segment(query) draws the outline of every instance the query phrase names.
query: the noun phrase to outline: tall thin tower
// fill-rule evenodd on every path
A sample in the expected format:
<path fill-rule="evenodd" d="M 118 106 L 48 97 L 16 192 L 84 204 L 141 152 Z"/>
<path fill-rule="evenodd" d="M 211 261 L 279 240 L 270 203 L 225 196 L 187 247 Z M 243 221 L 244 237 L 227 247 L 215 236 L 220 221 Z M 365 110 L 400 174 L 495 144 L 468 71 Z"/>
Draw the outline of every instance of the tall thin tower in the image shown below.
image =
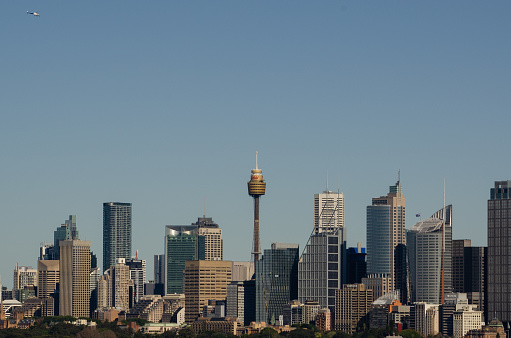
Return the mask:
<path fill-rule="evenodd" d="M 248 183 L 248 194 L 254 198 L 254 226 L 253 249 L 252 253 L 254 261 L 258 261 L 260 252 L 259 235 L 259 197 L 266 194 L 265 193 L 266 184 L 263 179 L 262 170 L 258 168 L 258 164 L 257 159 L 258 153 L 256 150 L 256 168 L 251 170 L 251 179 Z"/>

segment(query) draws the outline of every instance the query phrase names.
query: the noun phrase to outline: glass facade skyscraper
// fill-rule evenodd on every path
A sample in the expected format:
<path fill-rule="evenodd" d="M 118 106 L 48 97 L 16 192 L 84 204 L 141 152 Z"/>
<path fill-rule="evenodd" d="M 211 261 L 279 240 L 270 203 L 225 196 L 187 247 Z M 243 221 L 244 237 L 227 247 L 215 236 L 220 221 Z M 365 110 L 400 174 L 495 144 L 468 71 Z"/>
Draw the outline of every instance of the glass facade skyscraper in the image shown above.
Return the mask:
<path fill-rule="evenodd" d="M 129 259 L 131 258 L 132 237 L 132 203 L 108 202 L 103 204 L 103 269 L 104 271 L 116 264 L 116 259 L 120 258 Z"/>
<path fill-rule="evenodd" d="M 298 244 L 272 243 L 270 250 L 265 250 L 262 259 L 258 260 L 255 265 L 256 287 L 256 322 L 264 322 L 273 324 L 279 320 L 284 305 L 291 300 L 297 299 L 298 295 L 298 270 L 299 248 Z"/>
<path fill-rule="evenodd" d="M 165 294 L 176 293 L 183 293 L 183 272 L 185 269 L 185 262 L 192 260 L 205 260 L 205 238 L 198 235 L 198 227 L 194 225 L 190 226 L 173 226 L 167 225 L 165 231 Z"/>
<path fill-rule="evenodd" d="M 400 180 L 395 185 L 389 187 L 389 192 L 387 195 L 372 199 L 372 205 L 367 206 L 367 274 L 389 274 L 394 281 L 395 275 L 395 249 L 398 244 L 406 244 L 406 199 L 403 195 Z"/>

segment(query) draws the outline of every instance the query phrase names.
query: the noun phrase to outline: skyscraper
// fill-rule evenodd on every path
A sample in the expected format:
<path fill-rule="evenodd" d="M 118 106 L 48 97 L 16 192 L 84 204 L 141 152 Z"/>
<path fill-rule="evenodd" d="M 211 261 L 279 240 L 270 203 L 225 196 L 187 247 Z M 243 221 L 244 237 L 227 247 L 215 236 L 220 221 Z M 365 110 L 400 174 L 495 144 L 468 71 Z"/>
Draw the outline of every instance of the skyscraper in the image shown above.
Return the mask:
<path fill-rule="evenodd" d="M 69 219 L 63 224 L 58 228 L 54 232 L 54 255 L 53 259 L 59 260 L 60 255 L 60 247 L 59 242 L 62 240 L 74 240 L 78 239 L 78 232 L 76 223 L 76 215 L 69 215 Z"/>
<path fill-rule="evenodd" d="M 331 233 L 335 232 L 340 228 L 344 228 L 344 194 L 342 193 L 325 190 L 323 193 L 314 195 L 314 234 L 325 232 Z"/>
<path fill-rule="evenodd" d="M 205 256 L 205 240 L 203 236 L 198 236 L 198 226 L 173 226 L 167 225 L 165 229 L 165 294 L 176 293 L 183 293 L 183 272 L 185 268 L 185 262 L 192 260 L 204 260 Z"/>
<path fill-rule="evenodd" d="M 38 260 L 38 279 L 37 298 L 45 298 L 50 296 L 56 289 L 59 282 L 59 260 Z"/>
<path fill-rule="evenodd" d="M 111 266 L 116 264 L 116 259 L 118 258 L 131 259 L 132 233 L 132 203 L 108 202 L 103 204 L 103 270 L 105 271 Z"/>
<path fill-rule="evenodd" d="M 389 186 L 389 192 L 387 195 L 372 199 L 372 205 L 367 207 L 367 274 L 389 274 L 391 278 L 395 278 L 395 249 L 398 244 L 406 244 L 406 199 L 403 195 L 400 180 L 399 178 L 395 186 Z"/>
<path fill-rule="evenodd" d="M 200 314 L 203 307 L 208 305 L 208 300 L 224 300 L 227 296 L 227 286 L 232 280 L 232 261 L 212 261 L 198 260 L 196 261 L 187 261 L 185 265 L 184 283 L 185 303 L 185 320 L 189 323 L 195 321 Z"/>
<path fill-rule="evenodd" d="M 322 308 L 329 307 L 333 312 L 335 304 L 335 290 L 341 288 L 346 279 L 346 235 L 344 227 L 344 194 L 328 191 L 314 195 L 314 228 L 298 265 L 298 300 L 303 303 L 310 299 L 319 302 Z"/>
<path fill-rule="evenodd" d="M 298 267 L 299 251 L 298 244 L 272 243 L 270 250 L 264 250 L 263 258 L 255 263 L 256 289 L 256 321 L 274 324 L 282 313 L 282 308 L 288 301 L 298 298 Z"/>
<path fill-rule="evenodd" d="M 200 217 L 197 222 L 192 224 L 198 227 L 198 235 L 204 237 L 205 241 L 205 260 L 223 260 L 223 247 L 222 230 L 219 225 L 212 221 L 212 218 L 206 218 L 204 214 L 204 217 Z"/>
<path fill-rule="evenodd" d="M 511 320 L 511 289 L 509 281 L 511 280 L 511 181 L 496 181 L 493 188 L 490 189 L 490 198 L 488 202 L 488 279 L 487 284 L 488 288 L 487 311 L 488 315 L 499 319 L 504 323 L 504 327 L 508 327 Z"/>
<path fill-rule="evenodd" d="M 88 317 L 90 313 L 90 257 L 90 241 L 70 240 L 60 241 L 60 260 L 59 268 L 60 272 L 59 311 L 60 315 L 77 317 Z"/>
<path fill-rule="evenodd" d="M 144 284 L 146 280 L 146 260 L 142 260 L 138 259 L 138 250 L 135 259 L 130 259 L 126 261 L 126 264 L 129 268 L 129 279 L 133 282 L 135 289 L 135 302 L 138 302 L 144 295 Z"/>
<path fill-rule="evenodd" d="M 452 284 L 451 273 L 452 265 L 451 261 L 452 253 L 452 205 L 449 205 L 433 214 L 430 218 L 417 223 L 407 232 L 408 252 L 410 271 L 411 291 L 412 301 L 419 302 L 424 302 L 432 304 L 442 304 L 445 294 L 452 292 Z"/>

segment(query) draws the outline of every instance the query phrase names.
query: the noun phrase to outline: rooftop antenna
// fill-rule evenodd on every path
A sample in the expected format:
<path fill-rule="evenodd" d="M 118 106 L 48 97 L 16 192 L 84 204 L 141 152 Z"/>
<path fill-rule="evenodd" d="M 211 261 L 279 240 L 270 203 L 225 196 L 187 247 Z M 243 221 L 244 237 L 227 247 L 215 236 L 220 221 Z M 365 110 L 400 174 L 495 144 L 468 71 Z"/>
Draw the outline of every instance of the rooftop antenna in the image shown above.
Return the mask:
<path fill-rule="evenodd" d="M 256 169 L 258 169 L 258 151 L 256 151 Z"/>
<path fill-rule="evenodd" d="M 400 184 L 400 169 L 398 169 L 398 181 Z"/>
<path fill-rule="evenodd" d="M 327 169 L 326 176 L 326 190 L 328 193 L 328 171 Z"/>
<path fill-rule="evenodd" d="M 440 304 L 443 304 L 444 300 L 445 278 L 445 221 L 446 217 L 445 200 L 445 176 L 444 178 L 443 199 L 442 220 L 442 260 L 441 265 L 442 263 L 441 270 L 441 293 Z"/>
<path fill-rule="evenodd" d="M 204 213 L 203 217 L 206 218 L 206 208 L 205 193 L 204 195 Z"/>

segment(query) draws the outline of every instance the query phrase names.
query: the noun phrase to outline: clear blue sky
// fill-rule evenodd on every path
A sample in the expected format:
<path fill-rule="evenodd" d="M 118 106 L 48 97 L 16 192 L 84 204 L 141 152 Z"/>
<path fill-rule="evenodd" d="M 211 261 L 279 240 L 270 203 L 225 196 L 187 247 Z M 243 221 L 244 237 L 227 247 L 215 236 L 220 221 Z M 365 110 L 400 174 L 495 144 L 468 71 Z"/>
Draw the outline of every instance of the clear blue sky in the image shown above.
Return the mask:
<path fill-rule="evenodd" d="M 0 4 L 0 227 L 0 272 L 4 286 L 11 287 L 14 264 L 37 266 L 39 242 L 52 242 L 54 230 L 71 214 L 76 214 L 81 239 L 92 241 L 92 248 L 102 262 L 102 202 L 133 202 L 133 250 L 148 261 L 148 279 L 152 279 L 153 255 L 163 253 L 164 225 L 192 223 L 203 214 L 204 198 L 208 215 L 224 229 L 224 257 L 229 260 L 249 260 L 252 240 L 252 200 L 247 194 L 247 183 L 259 149 L 259 163 L 267 183 L 267 195 L 261 199 L 261 241 L 263 250 L 274 241 L 299 243 L 301 251 L 312 229 L 313 194 L 324 190 L 328 171 L 330 189 L 345 192 L 348 244 L 365 243 L 365 209 L 373 197 L 384 195 L 396 181 L 399 168 L 407 202 L 407 228 L 413 225 L 419 212 L 426 218 L 442 206 L 444 177 L 446 182 L 446 202 L 453 204 L 454 238 L 472 238 L 474 245 L 486 245 L 486 204 L 493 181 L 510 179 L 509 134 L 511 99 L 510 1 L 128 1 L 5 1 Z M 28 16 L 25 11 L 40 11 L 41 17 Z"/>

